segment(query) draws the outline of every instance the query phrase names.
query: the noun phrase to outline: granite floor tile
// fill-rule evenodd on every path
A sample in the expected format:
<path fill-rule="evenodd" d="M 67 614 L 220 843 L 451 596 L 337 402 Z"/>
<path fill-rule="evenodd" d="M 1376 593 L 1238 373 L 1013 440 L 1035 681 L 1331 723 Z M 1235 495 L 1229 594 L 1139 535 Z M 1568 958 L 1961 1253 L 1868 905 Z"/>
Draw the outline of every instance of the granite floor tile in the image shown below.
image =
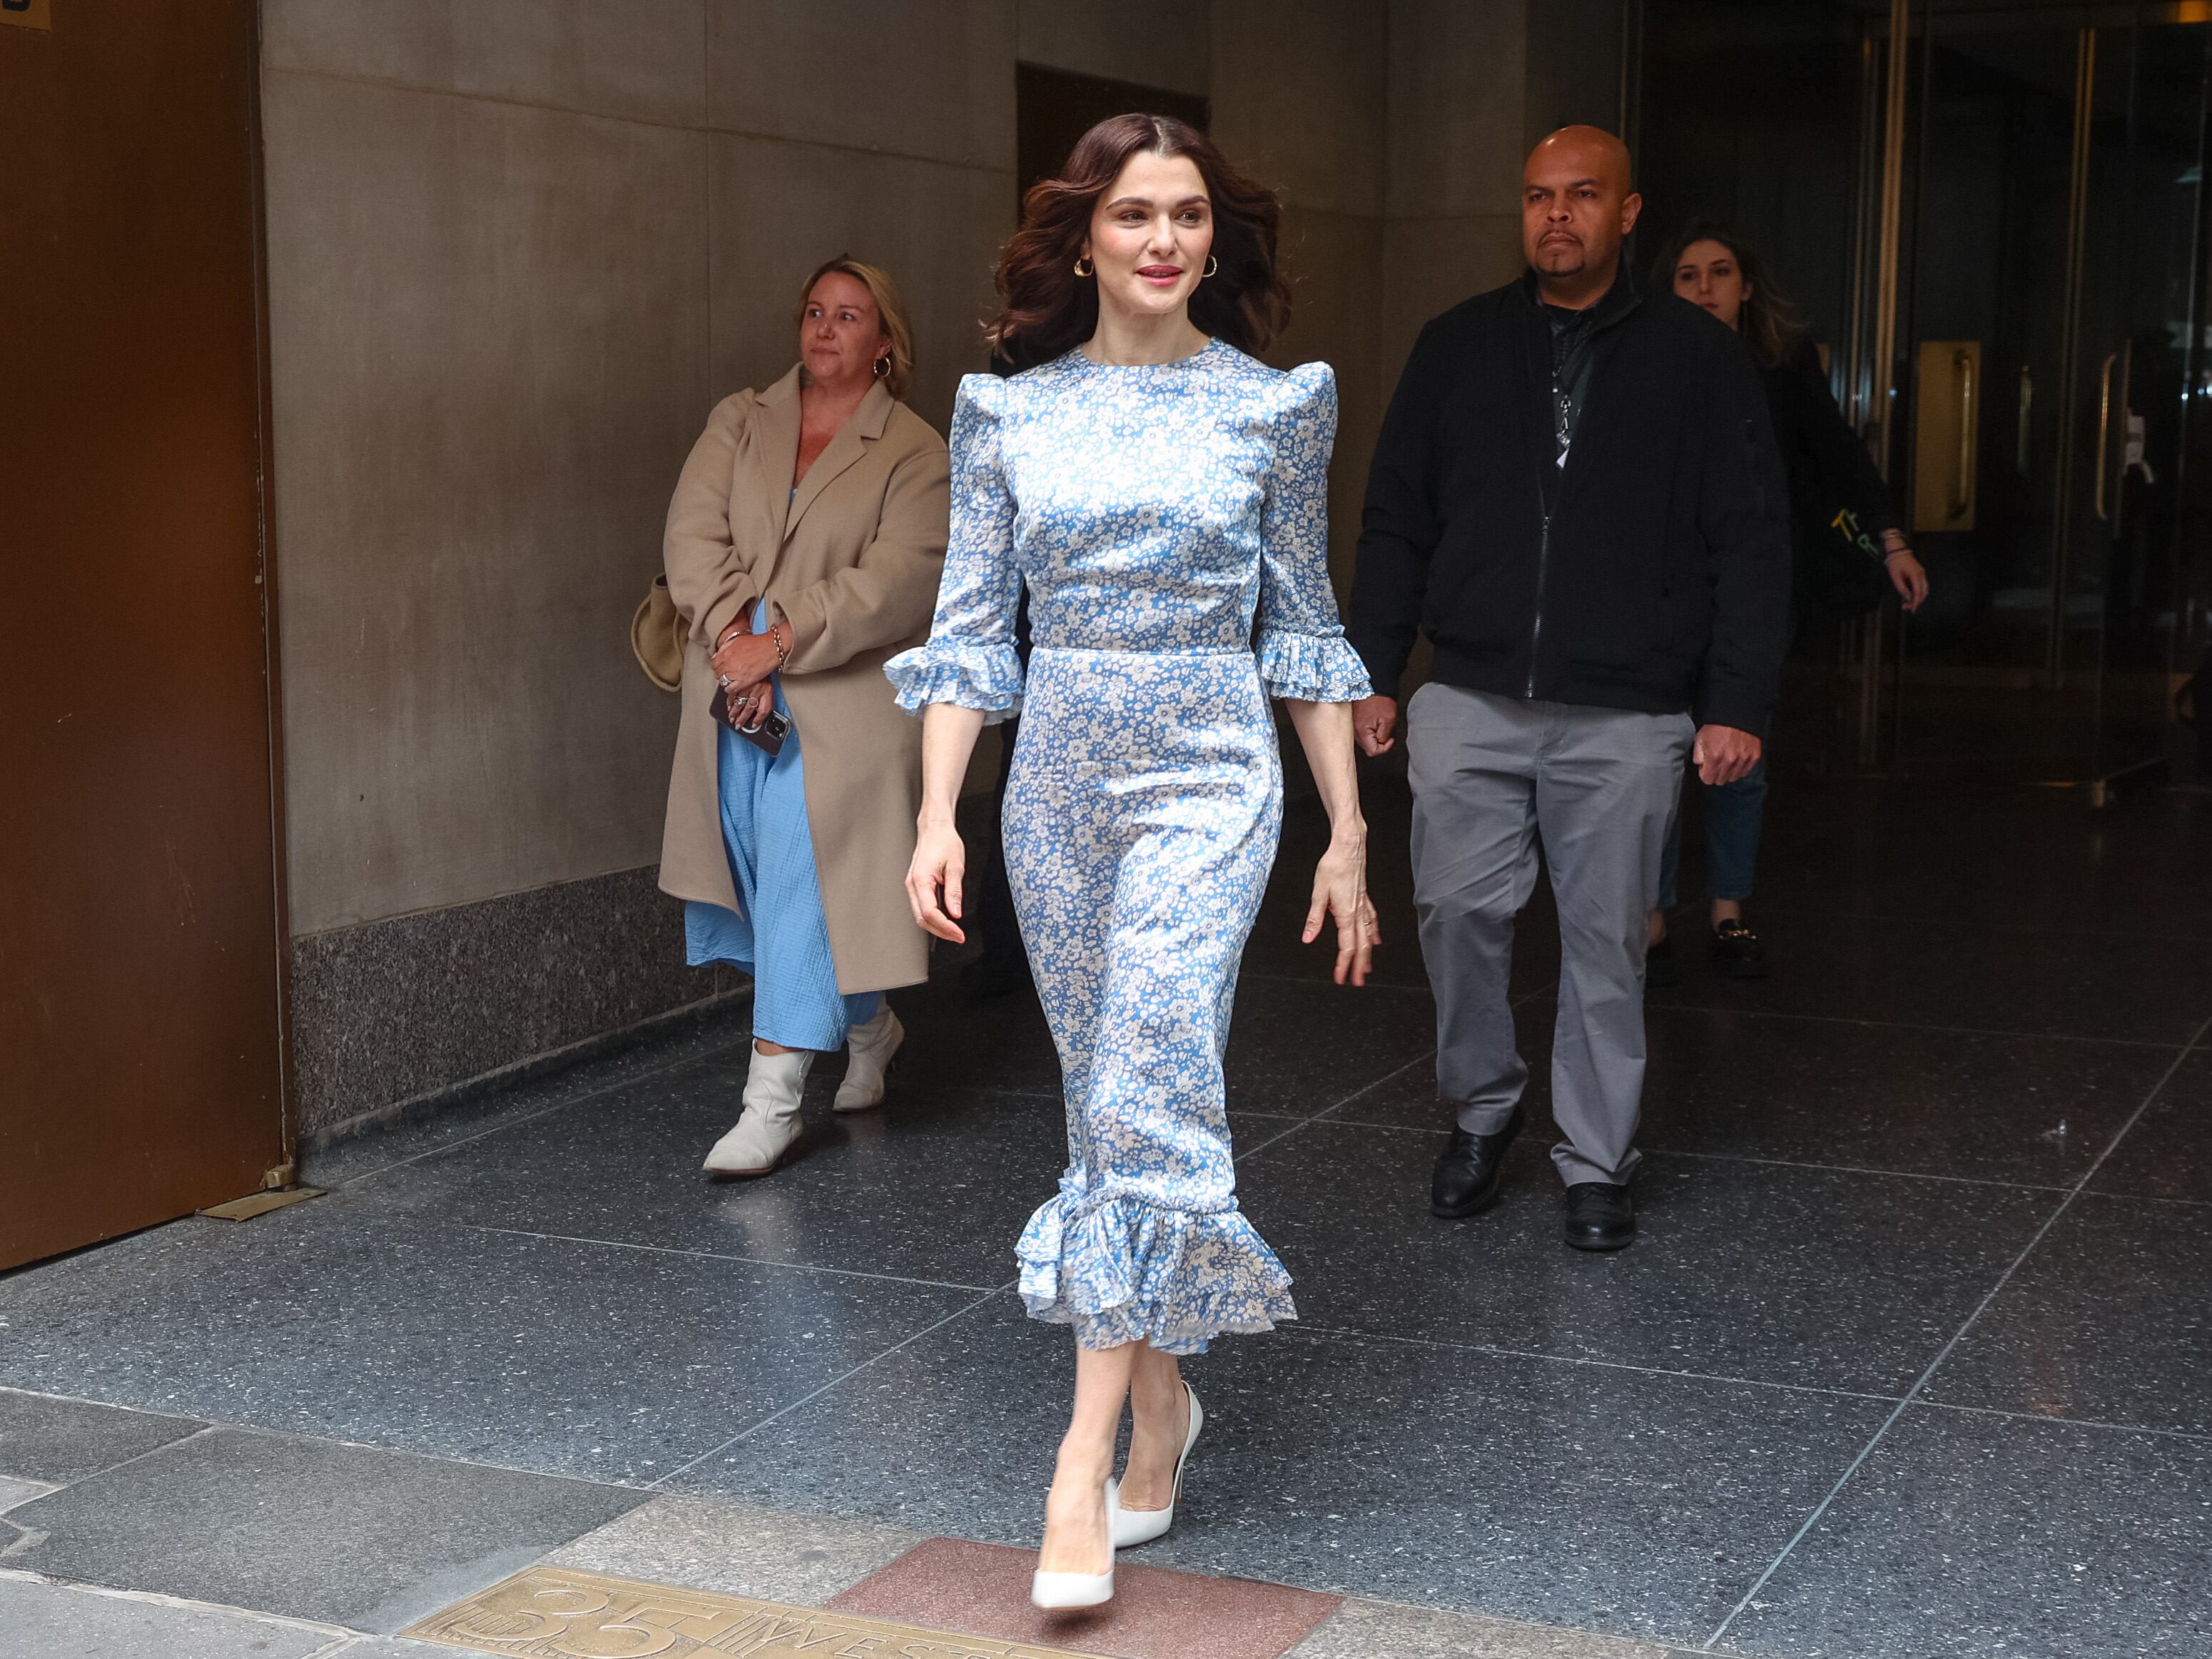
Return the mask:
<path fill-rule="evenodd" d="M 2145 1112 L 2090 1181 L 2090 1188 L 2098 1192 L 2212 1204 L 2212 1051 L 2201 1048 L 2185 1057 Z"/>
<path fill-rule="evenodd" d="M 738 1114 L 735 1078 L 694 1067 L 611 1092 L 384 1177 L 367 1191 L 397 1212 L 503 1229 L 711 1253 L 988 1289 L 1013 1277 L 1012 1244 L 1031 1211 L 1051 1194 L 1066 1160 L 1064 1113 L 1058 1100 L 1035 1095 L 918 1088 L 898 1079 L 884 1108 L 866 1114 L 835 1114 L 826 1097 L 835 1083 L 811 1091 L 802 1141 L 771 1179 L 718 1182 L 700 1170 L 701 1158 Z"/>
<path fill-rule="evenodd" d="M 1652 1007 L 1702 1006 L 1942 1028 L 2186 1045 L 2212 1014 L 2212 941 L 2164 936 L 2002 930 L 1974 922 L 1779 912 L 1754 918 L 1775 963 L 1772 977 L 1759 981 L 1722 981 L 1703 971 L 1686 973 L 1680 985 L 1648 993 Z"/>
<path fill-rule="evenodd" d="M 193 1219 L 60 1261 L 0 1285 L 0 1309 L 21 1337 L 0 1352 L 0 1383 L 98 1396 L 115 1403 L 592 1479 L 648 1481 L 974 1300 L 973 1293 L 654 1252 L 501 1235 L 421 1218 L 345 1191 L 240 1225 Z"/>
<path fill-rule="evenodd" d="M 1059 1645 L 1119 1659 L 1279 1659 L 1340 1605 L 1340 1597 L 1247 1580 L 1200 1576 L 1116 1561 L 1113 1601 L 1103 1607 L 1072 1613 L 1046 1614 L 1030 1604 L 1030 1576 L 1037 1559 L 1031 1551 L 939 1537 L 927 1541 L 840 1595 L 830 1605 L 838 1611 L 1006 1639 Z"/>
<path fill-rule="evenodd" d="M 38 1534 L 11 1553 L 9 1565 L 59 1577 L 391 1633 L 440 1607 L 483 1587 L 644 1501 L 634 1490 L 298 1437 L 220 1429 L 26 1504 L 12 1519 Z"/>
<path fill-rule="evenodd" d="M 465 1098 L 366 1126 L 345 1136 L 301 1149 L 301 1179 L 310 1185 L 340 1186 L 416 1159 L 470 1145 L 477 1138 L 568 1104 L 688 1066 L 716 1061 L 748 1042 L 750 1002 L 740 1002 L 676 1031 L 657 1035 L 593 1059 L 472 1093 Z"/>
<path fill-rule="evenodd" d="M 1678 1638 L 1711 1628 L 1778 1551 L 1891 1409 L 1889 1403 L 1395 1343 L 1350 1341 L 1289 1333 L 1229 1342 L 1187 1364 L 1209 1414 L 1174 1534 L 1124 1559 L 1643 1638 Z M 929 1334 L 681 1478 L 684 1488 L 868 1518 L 1033 1549 L 1073 1370 L 1067 1334 L 1027 1321 L 1010 1298 Z"/>
<path fill-rule="evenodd" d="M 207 1425 L 201 1421 L 0 1387 L 0 1475 L 52 1485 L 65 1485 L 193 1434 Z M 27 1283 L 31 1274 L 0 1282 L 0 1327 L 7 1329 L 10 1340 L 0 1354 L 36 1346 L 41 1336 L 40 1328 L 8 1320 L 4 1313 L 11 1286 Z"/>
<path fill-rule="evenodd" d="M 2212 1650 L 2212 1597 L 2207 1597 L 2205 1536 L 2212 1522 L 2212 1448 L 2166 1437 L 1916 1407 L 1904 1416 L 1727 1633 L 1724 1650 L 1753 1656 L 1820 1655 L 1823 1659 L 1896 1659 L 1899 1655 L 1940 1654 L 1958 1658 L 2191 1659 Z"/>
<path fill-rule="evenodd" d="M 3 1514 L 9 1509 L 56 1489 L 55 1484 L 19 1480 L 0 1475 L 0 1514 Z"/>
<path fill-rule="evenodd" d="M 2212 809 L 2204 798 L 2172 793 L 2091 816 L 2078 796 L 2052 792 L 1938 788 L 1917 783 L 1816 782 L 1783 778 L 1770 790 L 1753 920 L 1780 921 L 1780 912 L 1880 915 L 1908 930 L 1927 918 L 1980 921 L 2007 928 L 2083 929 L 2212 939 L 2212 889 L 2201 876 L 2212 851 Z M 1703 905 L 1704 884 L 1685 881 L 1683 896 Z"/>
<path fill-rule="evenodd" d="M 1932 1379 L 1926 1395 L 1932 1401 L 2212 1436 L 2212 1263 L 2198 1247 L 2204 1217 L 2196 1206 L 2083 1193 L 2040 1242 Z"/>
<path fill-rule="evenodd" d="M 186 1607 L 110 1595 L 82 1586 L 0 1577 L 0 1659 L 306 1659 L 328 1651 L 343 1636 L 334 1630 L 262 1619 L 220 1608 Z"/>
<path fill-rule="evenodd" d="M 1322 1121 L 1306 1126 L 1246 1160 L 1239 1172 L 1244 1208 L 1294 1275 L 1301 1316 L 1318 1326 L 1541 1352 L 1549 1356 L 1901 1395 L 1984 1297 L 2060 1200 L 2053 1193 L 1729 1161 L 1649 1157 L 1637 1175 L 1640 1237 L 1630 1249 L 1602 1257 L 1568 1249 L 1559 1237 L 1559 1182 L 1540 1137 L 1525 1135 L 1509 1155 L 1502 1199 L 1489 1212 L 1462 1222 L 1438 1221 L 1427 1212 L 1429 1172 L 1443 1137 Z"/>
<path fill-rule="evenodd" d="M 2021 1184 L 2070 1187 L 2091 1166 L 2174 1060 L 2171 1048 L 2031 1036 L 1983 1036 L 1763 1014 L 1745 1009 L 1673 1007 L 1653 1000 L 1646 1017 L 1649 1057 L 1639 1144 L 1646 1150 L 1850 1167 Z M 1327 1115 L 1333 1119 L 1399 1124 L 1442 1132 L 1449 1116 L 1437 1097 L 1433 1066 L 1417 1066 Z M 1557 1003 L 1547 994 L 1523 1000 L 1515 1009 L 1519 1048 L 1529 1068 L 1528 1135 L 1557 1139 L 1550 1112 L 1550 1060 Z M 2186 1152 L 2166 1156 L 2185 1171 Z"/>
<path fill-rule="evenodd" d="M 1306 1116 L 1322 1112 L 1434 1051 L 1434 1006 L 1425 990 L 1373 986 L 1357 988 L 1249 976 L 1239 985 L 1224 1068 L 1229 1109 Z"/>
<path fill-rule="evenodd" d="M 1436 1609 L 1352 1599 L 1291 1650 L 1287 1659 L 1669 1659 L 1669 1650 L 1653 1644 L 1555 1626 L 1545 1626 Z"/>
<path fill-rule="evenodd" d="M 1354 1097 L 1334 1105 L 1323 1115 L 1329 1120 L 1394 1125 L 1446 1133 L 1455 1120 L 1452 1112 L 1439 1099 L 1434 1055 L 1434 1030 L 1427 1048 L 1415 1063 L 1379 1081 Z M 1528 1119 L 1523 1135 L 1547 1139 L 1556 1137 L 1550 1118 L 1548 1069 L 1554 1006 L 1547 990 L 1517 995 L 1511 1003 L 1518 1049 L 1531 1070 L 1524 1102 Z"/>
<path fill-rule="evenodd" d="M 683 1496 L 660 1496 L 553 1553 L 548 1562 L 653 1583 L 817 1607 L 922 1543 L 927 1534 L 904 1528 Z"/>
<path fill-rule="evenodd" d="M 2172 1060 L 2170 1050 L 2027 1036 L 1985 1036 L 1653 1007 L 1648 1024 L 1650 1057 L 1641 1144 L 1648 1149 L 1837 1165 L 2069 1188 L 2093 1165 Z"/>
<path fill-rule="evenodd" d="M 1011 1291 L 919 1338 L 817 1398 L 752 1430 L 709 1459 L 670 1478 L 671 1490 L 720 1499 L 1012 1545 L 1034 1544 L 1073 1379 L 1073 1344 L 1066 1329 L 1028 1320 Z"/>

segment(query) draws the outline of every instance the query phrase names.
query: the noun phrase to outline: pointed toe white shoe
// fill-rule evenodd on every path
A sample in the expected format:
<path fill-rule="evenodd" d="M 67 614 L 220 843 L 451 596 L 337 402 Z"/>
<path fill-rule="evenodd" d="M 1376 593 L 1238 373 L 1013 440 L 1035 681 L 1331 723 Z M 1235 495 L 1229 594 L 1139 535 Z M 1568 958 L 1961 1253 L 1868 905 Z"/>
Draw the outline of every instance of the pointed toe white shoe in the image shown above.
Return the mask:
<path fill-rule="evenodd" d="M 1115 1502 L 1111 1515 L 1114 1547 L 1118 1550 L 1150 1542 L 1165 1534 L 1170 1529 L 1180 1499 L 1186 1465 L 1206 1419 L 1197 1396 L 1186 1382 L 1189 1413 L 1186 1439 L 1176 1464 L 1169 1506 L 1161 1510 L 1126 1510 Z"/>
<path fill-rule="evenodd" d="M 1031 1600 L 1034 1606 L 1046 1611 L 1066 1611 L 1099 1606 L 1110 1601 L 1114 1593 L 1113 1539 L 1118 1527 L 1118 1484 L 1109 1479 L 1105 1487 L 1106 1528 L 1109 1542 L 1109 1568 L 1102 1574 L 1036 1571 L 1033 1573 Z"/>
<path fill-rule="evenodd" d="M 734 1176 L 760 1176 L 770 1173 L 799 1137 L 801 1098 L 805 1079 L 815 1056 L 811 1051 L 794 1051 L 778 1055 L 763 1055 L 756 1048 L 751 1055 L 740 1120 L 708 1152 L 702 1167 L 710 1174 Z"/>
<path fill-rule="evenodd" d="M 848 1067 L 834 1099 L 833 1109 L 840 1113 L 872 1109 L 884 1099 L 886 1072 L 905 1035 L 902 1025 L 886 1002 L 870 1020 L 851 1030 L 848 1036 Z"/>

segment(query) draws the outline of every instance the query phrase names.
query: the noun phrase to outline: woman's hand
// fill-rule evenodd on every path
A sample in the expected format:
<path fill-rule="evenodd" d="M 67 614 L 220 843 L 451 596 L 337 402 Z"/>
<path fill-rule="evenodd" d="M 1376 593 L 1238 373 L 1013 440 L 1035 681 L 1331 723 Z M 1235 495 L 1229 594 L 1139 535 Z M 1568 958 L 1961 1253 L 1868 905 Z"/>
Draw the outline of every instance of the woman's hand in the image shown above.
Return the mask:
<path fill-rule="evenodd" d="M 917 845 L 905 884 L 915 922 L 933 936 L 956 943 L 965 942 L 965 933 L 954 920 L 962 915 L 965 846 L 949 821 L 933 823 L 926 820 L 918 826 Z"/>
<path fill-rule="evenodd" d="M 1929 582 L 1924 568 L 1899 532 L 1890 530 L 1884 534 L 1884 564 L 1890 580 L 1899 595 L 1903 610 L 1909 613 L 1916 611 L 1929 596 Z"/>
<path fill-rule="evenodd" d="M 1334 915 L 1337 923 L 1338 948 L 1333 978 L 1337 984 L 1364 985 L 1370 971 L 1372 949 L 1381 943 L 1378 920 L 1364 884 L 1364 834 L 1334 839 L 1316 867 L 1312 901 L 1302 937 L 1304 943 L 1312 943 L 1320 934 L 1326 917 Z"/>
<path fill-rule="evenodd" d="M 712 664 L 720 684 L 730 693 L 733 707 L 740 688 L 754 688 L 769 679 L 778 667 L 779 659 L 773 636 L 729 629 L 726 631 L 711 656 Z"/>
<path fill-rule="evenodd" d="M 775 689 L 772 680 L 763 680 L 748 688 L 732 684 L 726 690 L 727 703 L 732 726 L 747 730 L 757 730 L 775 708 Z"/>

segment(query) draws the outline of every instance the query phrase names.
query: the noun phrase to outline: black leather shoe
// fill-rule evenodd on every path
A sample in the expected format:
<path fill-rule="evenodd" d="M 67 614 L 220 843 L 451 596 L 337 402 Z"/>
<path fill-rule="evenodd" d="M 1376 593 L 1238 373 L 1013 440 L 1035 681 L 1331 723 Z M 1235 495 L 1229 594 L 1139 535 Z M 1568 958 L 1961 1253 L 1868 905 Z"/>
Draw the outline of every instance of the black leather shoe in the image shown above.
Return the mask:
<path fill-rule="evenodd" d="M 1644 983 L 1648 988 L 1671 987 L 1679 981 L 1680 970 L 1673 939 L 1670 935 L 1647 945 Z"/>
<path fill-rule="evenodd" d="M 1455 1219 L 1468 1218 L 1488 1207 L 1498 1195 L 1504 1154 L 1523 1126 L 1523 1111 L 1517 1104 L 1510 1121 L 1501 1131 L 1478 1135 L 1454 1127 L 1449 1144 L 1433 1168 L 1431 1188 L 1431 1214 L 1441 1218 Z"/>
<path fill-rule="evenodd" d="M 1715 969 L 1729 977 L 1747 980 L 1765 978 L 1769 972 L 1767 958 L 1756 933 L 1737 919 L 1728 919 L 1716 925 L 1710 951 Z"/>
<path fill-rule="evenodd" d="M 1569 1246 L 1586 1251 L 1611 1251 L 1626 1248 L 1636 1237 L 1635 1211 L 1628 1186 L 1592 1182 L 1571 1184 L 1565 1190 L 1565 1240 Z"/>

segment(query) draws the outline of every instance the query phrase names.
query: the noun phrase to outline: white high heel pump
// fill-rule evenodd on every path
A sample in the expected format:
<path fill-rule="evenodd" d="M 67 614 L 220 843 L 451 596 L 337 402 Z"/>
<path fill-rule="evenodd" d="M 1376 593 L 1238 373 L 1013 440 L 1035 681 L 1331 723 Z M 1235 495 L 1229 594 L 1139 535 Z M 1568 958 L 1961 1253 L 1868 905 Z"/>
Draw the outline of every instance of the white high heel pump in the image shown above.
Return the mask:
<path fill-rule="evenodd" d="M 1118 1522 L 1118 1483 L 1109 1479 L 1105 1486 L 1106 1532 L 1109 1547 L 1109 1568 L 1102 1574 L 1034 1571 L 1030 1601 L 1038 1608 L 1048 1611 L 1073 1610 L 1102 1605 L 1111 1600 L 1114 1593 L 1113 1539 Z"/>
<path fill-rule="evenodd" d="M 1186 1440 L 1176 1463 L 1170 1504 L 1163 1510 L 1127 1510 L 1115 1504 L 1111 1516 L 1113 1543 L 1116 1549 L 1132 1547 L 1156 1540 L 1170 1531 L 1180 1498 L 1186 1464 L 1204 1423 L 1204 1413 L 1194 1389 L 1185 1383 L 1189 1411 Z"/>

